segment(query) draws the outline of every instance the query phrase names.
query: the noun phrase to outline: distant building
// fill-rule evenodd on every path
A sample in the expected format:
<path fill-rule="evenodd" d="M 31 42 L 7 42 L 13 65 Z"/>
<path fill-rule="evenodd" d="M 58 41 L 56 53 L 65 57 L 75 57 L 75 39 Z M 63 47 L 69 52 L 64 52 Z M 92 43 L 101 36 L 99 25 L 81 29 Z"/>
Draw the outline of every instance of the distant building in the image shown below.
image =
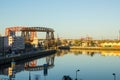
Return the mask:
<path fill-rule="evenodd" d="M 108 41 L 110 42 L 106 41 L 99 44 L 101 45 L 99 46 L 104 47 L 111 47 L 120 48 L 120 41 Z"/>
<path fill-rule="evenodd" d="M 12 39 L 13 42 L 12 43 L 12 50 L 18 50 L 26 48 L 25 47 L 24 38 L 19 36 L 15 37 L 13 37 L 13 41 Z M 8 40 L 10 41 L 12 40 Z M 11 42 L 10 42 L 10 43 L 11 43 Z"/>
<path fill-rule="evenodd" d="M 11 48 L 12 47 L 13 39 L 12 35 L 11 37 L 10 35 L 8 38 L 8 44 Z"/>
<path fill-rule="evenodd" d="M 0 49 L 4 49 L 8 47 L 9 46 L 8 43 L 8 37 L 3 36 L 1 37 L 0 38 Z"/>
<path fill-rule="evenodd" d="M 32 42 L 31 44 L 35 47 L 38 47 L 38 39 L 39 38 L 35 37 Z"/>

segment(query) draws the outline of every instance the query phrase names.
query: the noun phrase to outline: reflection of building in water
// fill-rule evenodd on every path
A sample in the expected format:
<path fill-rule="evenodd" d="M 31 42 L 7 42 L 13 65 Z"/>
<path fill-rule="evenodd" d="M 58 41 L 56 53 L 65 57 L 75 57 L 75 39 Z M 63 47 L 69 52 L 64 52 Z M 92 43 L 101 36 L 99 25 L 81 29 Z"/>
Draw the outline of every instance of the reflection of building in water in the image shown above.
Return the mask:
<path fill-rule="evenodd" d="M 86 55 L 93 56 L 93 55 L 98 53 L 99 55 L 100 51 L 96 50 L 80 50 L 72 49 L 71 48 L 70 53 L 76 54 L 75 55 L 85 54 Z"/>
<path fill-rule="evenodd" d="M 78 55 L 85 54 L 90 56 L 94 56 L 95 54 L 99 54 L 103 56 L 120 56 L 120 51 L 116 51 L 106 50 L 84 50 L 74 49 L 70 49 L 70 51 L 66 50 L 68 51 L 64 50 L 58 52 L 60 53 L 56 54 L 56 56 L 62 56 L 66 54 L 71 54 Z"/>
<path fill-rule="evenodd" d="M 0 72 L 0 74 L 8 75 L 8 69 L 6 67 L 5 69 L 1 69 Z"/>
<path fill-rule="evenodd" d="M 68 54 L 69 50 L 59 50 L 56 55 L 57 56 L 65 56 L 63 55 Z"/>
<path fill-rule="evenodd" d="M 15 65 L 15 73 L 16 73 L 20 72 L 24 70 L 24 62 L 23 64 L 19 64 Z M 8 75 L 8 67 L 6 68 L 0 68 L 0 74 L 3 75 Z"/>
<path fill-rule="evenodd" d="M 50 57 L 46 57 L 46 61 L 48 65 L 54 65 L 54 56 L 53 55 Z"/>
<path fill-rule="evenodd" d="M 58 56 L 64 56 L 66 54 L 72 54 L 76 55 L 85 54 L 93 56 L 95 54 L 93 53 L 97 53 L 95 51 L 91 50 L 92 51 L 84 50 L 61 50 L 55 55 Z"/>
<path fill-rule="evenodd" d="M 120 56 L 120 51 L 101 51 L 101 55 L 106 56 Z"/>
<path fill-rule="evenodd" d="M 43 65 L 39 65 L 37 64 L 37 60 L 32 60 L 34 61 L 24 62 L 22 64 L 20 63 L 21 64 L 16 64 L 15 67 L 15 73 L 18 73 L 22 71 L 26 70 L 30 71 L 28 70 L 33 71 L 37 71 L 45 69 L 44 68 L 44 66 Z M 54 61 L 55 55 L 51 55 L 51 56 L 46 57 L 46 60 L 45 65 L 47 62 L 48 66 L 48 70 L 49 69 L 54 67 Z M 10 65 L 6 67 L 2 67 L 2 69 L 0 66 L 0 75 L 8 75 L 8 67 L 10 67 Z M 5 66 L 7 65 L 2 65 Z"/>

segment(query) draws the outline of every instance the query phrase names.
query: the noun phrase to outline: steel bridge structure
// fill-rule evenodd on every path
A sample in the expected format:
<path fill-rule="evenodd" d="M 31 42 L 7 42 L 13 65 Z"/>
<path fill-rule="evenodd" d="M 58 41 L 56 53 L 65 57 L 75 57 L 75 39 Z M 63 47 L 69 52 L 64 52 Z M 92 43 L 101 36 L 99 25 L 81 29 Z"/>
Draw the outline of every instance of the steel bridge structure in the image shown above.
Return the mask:
<path fill-rule="evenodd" d="M 5 36 L 9 36 L 16 35 L 16 32 L 21 32 L 21 36 L 24 37 L 25 41 L 26 42 L 30 42 L 30 43 L 34 42 L 35 37 L 37 39 L 38 39 L 37 34 L 37 32 L 46 32 L 46 40 L 50 40 L 48 41 L 53 40 L 54 40 L 54 30 L 52 28 L 42 27 L 30 27 L 20 26 L 16 26 L 14 27 L 9 27 L 5 29 Z M 48 43 L 48 42 L 47 41 L 47 43 Z"/>

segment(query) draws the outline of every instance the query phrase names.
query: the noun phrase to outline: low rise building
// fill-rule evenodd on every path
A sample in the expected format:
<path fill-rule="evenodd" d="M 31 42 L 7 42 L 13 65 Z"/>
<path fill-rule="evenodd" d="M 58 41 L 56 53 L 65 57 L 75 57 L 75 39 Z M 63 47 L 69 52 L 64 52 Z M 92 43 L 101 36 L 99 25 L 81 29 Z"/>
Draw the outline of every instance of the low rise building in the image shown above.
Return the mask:
<path fill-rule="evenodd" d="M 11 48 L 12 47 L 13 39 L 12 35 L 11 37 L 10 35 L 8 38 L 8 44 Z"/>
<path fill-rule="evenodd" d="M 8 37 L 2 36 L 0 36 L 0 55 L 5 55 L 5 53 L 8 49 Z"/>
<path fill-rule="evenodd" d="M 7 48 L 9 46 L 8 43 L 8 37 L 4 36 L 1 36 L 0 39 L 0 49 Z"/>
<path fill-rule="evenodd" d="M 107 41 L 105 42 L 100 43 L 100 46 L 103 47 L 115 47 L 118 48 L 116 47 L 120 48 L 120 41 L 108 41 L 110 42 Z"/>
<path fill-rule="evenodd" d="M 26 48 L 25 47 L 24 38 L 19 36 L 15 37 L 13 37 L 12 50 L 18 50 Z"/>

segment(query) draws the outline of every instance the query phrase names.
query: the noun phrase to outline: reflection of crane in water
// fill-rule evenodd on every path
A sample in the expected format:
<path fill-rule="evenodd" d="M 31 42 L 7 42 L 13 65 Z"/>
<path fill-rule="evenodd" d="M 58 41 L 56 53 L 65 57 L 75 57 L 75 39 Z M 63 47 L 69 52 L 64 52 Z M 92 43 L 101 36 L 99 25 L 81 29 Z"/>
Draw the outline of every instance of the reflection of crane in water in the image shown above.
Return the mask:
<path fill-rule="evenodd" d="M 34 61 L 25 63 L 25 70 L 32 71 L 36 71 L 43 70 L 44 69 L 44 65 L 38 65 L 37 67 L 37 63 L 35 59 Z M 55 67 L 54 66 L 54 55 L 46 57 L 46 64 L 48 64 L 48 69 Z"/>

